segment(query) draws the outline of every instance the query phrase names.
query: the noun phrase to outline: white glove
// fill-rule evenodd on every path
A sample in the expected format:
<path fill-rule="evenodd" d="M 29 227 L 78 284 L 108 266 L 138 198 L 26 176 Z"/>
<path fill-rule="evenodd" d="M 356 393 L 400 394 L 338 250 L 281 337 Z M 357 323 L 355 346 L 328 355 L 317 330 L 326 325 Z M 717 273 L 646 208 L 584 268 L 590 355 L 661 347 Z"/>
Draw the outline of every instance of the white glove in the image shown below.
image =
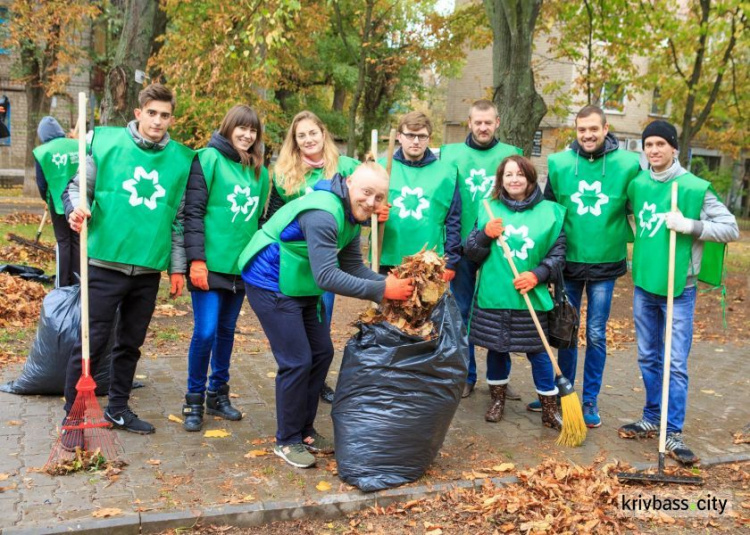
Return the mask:
<path fill-rule="evenodd" d="M 666 225 L 668 229 L 685 234 L 692 234 L 694 226 L 693 219 L 685 218 L 681 212 L 677 211 L 678 212 L 668 212 L 666 215 Z"/>

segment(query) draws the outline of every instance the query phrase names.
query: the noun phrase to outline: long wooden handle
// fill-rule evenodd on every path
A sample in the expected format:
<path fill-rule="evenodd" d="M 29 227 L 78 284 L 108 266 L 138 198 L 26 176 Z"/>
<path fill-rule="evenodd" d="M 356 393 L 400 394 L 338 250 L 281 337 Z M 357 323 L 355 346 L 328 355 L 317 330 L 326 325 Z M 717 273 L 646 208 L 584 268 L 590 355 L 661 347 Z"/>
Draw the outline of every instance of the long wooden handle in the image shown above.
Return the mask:
<path fill-rule="evenodd" d="M 35 239 L 35 243 L 38 243 L 43 230 L 44 225 L 45 225 L 49 210 L 48 206 L 45 206 L 45 208 L 42 216 L 41 221 L 36 234 Z"/>
<path fill-rule="evenodd" d="M 88 269 L 87 240 L 88 236 L 87 219 L 84 216 L 81 228 L 79 241 L 80 257 L 80 281 L 81 303 L 81 336 L 82 346 L 83 376 L 90 376 L 89 321 Z M 79 165 L 78 169 L 79 187 L 79 207 L 84 210 L 88 209 L 87 196 L 86 149 L 86 118 L 87 100 L 85 92 L 79 92 L 78 99 L 78 121 L 77 125 Z"/>
<path fill-rule="evenodd" d="M 392 171 L 393 157 L 395 151 L 396 133 L 396 129 L 391 128 L 389 135 L 389 140 L 386 165 L 386 171 L 389 178 L 389 182 L 387 191 L 389 191 L 391 171 Z M 385 227 L 385 223 L 378 226 L 377 239 L 378 244 L 377 247 L 378 255 L 383 254 L 382 253 L 383 241 Z M 380 262 L 379 255 L 378 257 L 378 266 Z"/>
<path fill-rule="evenodd" d="M 374 213 L 371 216 L 371 237 L 370 241 L 371 253 L 371 267 L 374 272 L 378 272 L 380 265 L 380 259 L 379 240 L 375 238 L 379 235 L 379 228 L 378 215 Z M 373 161 L 377 161 L 378 130 L 374 129 L 371 132 L 371 153 Z"/>
<path fill-rule="evenodd" d="M 676 244 L 677 234 L 675 230 L 670 230 L 669 239 L 668 277 L 667 300 L 665 335 L 665 345 L 663 365 L 663 376 L 660 427 L 659 446 L 659 452 L 663 454 L 665 452 L 666 442 L 668 407 L 670 383 L 672 338 L 673 326 L 674 292 L 674 286 L 676 255 Z M 678 184 L 675 179 L 672 184 L 671 195 L 671 212 L 678 212 L 677 199 L 678 201 Z"/>
<path fill-rule="evenodd" d="M 542 342 L 553 366 L 556 376 L 561 376 L 562 374 L 555 356 L 541 325 L 528 295 L 529 294 L 522 294 L 527 307 Z M 508 262 L 515 278 L 519 277 L 519 273 L 512 258 L 512 253 L 501 233 L 498 240 L 503 250 L 504 255 Z M 495 217 L 487 200 L 483 200 L 483 205 L 491 221 Z"/>

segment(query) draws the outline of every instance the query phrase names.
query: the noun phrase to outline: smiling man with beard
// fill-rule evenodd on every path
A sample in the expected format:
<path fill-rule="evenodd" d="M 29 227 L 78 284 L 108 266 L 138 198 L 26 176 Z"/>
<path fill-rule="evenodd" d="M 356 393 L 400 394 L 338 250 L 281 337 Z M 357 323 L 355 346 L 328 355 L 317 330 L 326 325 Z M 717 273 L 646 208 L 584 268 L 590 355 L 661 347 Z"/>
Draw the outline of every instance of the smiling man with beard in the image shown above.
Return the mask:
<path fill-rule="evenodd" d="M 329 328 L 320 311 L 321 295 L 327 292 L 379 302 L 384 299 L 405 300 L 413 293 L 413 280 L 379 275 L 364 266 L 360 250 L 360 227 L 386 200 L 388 192 L 388 177 L 381 165 L 366 162 L 346 179 L 337 174 L 331 179 L 318 182 L 312 192 L 281 207 L 253 238 L 240 256 L 239 262 L 248 300 L 263 328 L 278 366 L 276 381 L 277 432 L 274 453 L 296 468 L 307 468 L 315 465 L 315 458 L 310 452 L 333 453 L 333 442 L 317 433 L 314 426 L 320 392 L 334 354 Z"/>
<path fill-rule="evenodd" d="M 600 391 L 606 358 L 606 326 L 610 313 L 612 297 L 616 279 L 627 272 L 626 253 L 630 233 L 626 217 L 627 191 L 628 185 L 640 171 L 639 158 L 636 153 L 620 149 L 618 139 L 609 132 L 609 127 L 603 109 L 588 104 L 579 111 L 575 120 L 576 139 L 567 150 L 551 155 L 548 160 L 548 184 L 545 190 L 545 198 L 561 203 L 567 210 L 564 228 L 567 239 L 566 262 L 564 270 L 565 289 L 573 305 L 580 310 L 584 289 L 587 297 L 586 350 L 584 369 L 583 400 L 584 421 L 592 429 L 601 425 L 597 400 Z M 563 375 L 573 383 L 576 374 L 577 348 L 559 350 L 558 360 Z M 529 410 L 541 410 L 535 402 L 528 406 Z"/>

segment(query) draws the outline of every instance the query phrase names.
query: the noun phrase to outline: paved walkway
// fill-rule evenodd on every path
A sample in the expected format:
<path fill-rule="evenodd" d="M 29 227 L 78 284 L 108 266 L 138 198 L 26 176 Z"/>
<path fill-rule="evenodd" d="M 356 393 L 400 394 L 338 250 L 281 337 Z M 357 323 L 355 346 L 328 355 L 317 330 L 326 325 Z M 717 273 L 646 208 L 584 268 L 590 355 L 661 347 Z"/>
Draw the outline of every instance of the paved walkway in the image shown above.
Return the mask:
<path fill-rule="evenodd" d="M 92 513 L 103 508 L 119 508 L 123 513 L 97 526 L 113 529 L 114 525 L 146 519 L 150 513 L 183 511 L 187 517 L 219 507 L 247 504 L 260 509 L 288 501 L 313 506 L 334 501 L 364 499 L 361 492 L 341 483 L 335 475 L 333 457 L 322 457 L 316 469 L 296 471 L 271 454 L 245 458 L 245 454 L 257 449 L 270 452 L 275 429 L 273 373 L 276 367 L 247 303 L 238 326 L 242 333 L 233 363 L 232 389 L 240 396 L 232 401 L 246 413 L 242 422 L 231 422 L 209 419 L 204 430 L 224 429 L 232 433 L 226 438 L 206 438 L 201 434 L 188 434 L 168 416 L 181 414 L 186 373 L 186 351 L 190 333 L 175 333 L 179 318 L 156 318 L 137 375 L 147 386 L 134 392 L 133 407 L 140 416 L 156 424 L 157 432 L 147 437 L 118 432 L 129 465 L 114 483 L 91 473 L 54 478 L 34 470 L 46 463 L 62 414 L 60 397 L 0 395 L 0 488 L 0 526 L 8 531 L 63 528 L 71 521 L 93 521 Z M 523 406 L 533 396 L 530 368 L 525 358 L 513 356 L 512 385 L 525 396 L 525 401 L 508 401 L 503 422 L 489 425 L 482 419 L 488 398 L 487 386 L 481 382 L 473 396 L 461 403 L 437 462 L 414 487 L 424 488 L 472 478 L 500 462 L 511 462 L 520 467 L 535 465 L 549 455 L 586 464 L 598 458 L 618 459 L 633 463 L 656 460 L 657 441 L 627 441 L 617 438 L 616 427 L 639 417 L 644 395 L 633 347 L 610 354 L 600 404 L 604 422 L 601 428 L 591 431 L 584 447 L 564 450 L 554 446 L 555 432 L 542 428 L 539 415 L 525 411 Z M 732 433 L 750 422 L 750 362 L 746 348 L 696 343 L 690 359 L 690 404 L 685 432 L 688 442 L 703 459 L 750 453 L 748 445 L 733 445 Z M 318 430 L 330 436 L 332 432 L 328 405 L 321 405 Z M 182 338 L 176 343 L 182 350 L 164 354 L 156 344 L 176 335 Z M 17 377 L 21 366 L 12 366 L 0 373 L 2 382 Z M 336 370 L 341 358 L 338 352 L 332 371 Z"/>

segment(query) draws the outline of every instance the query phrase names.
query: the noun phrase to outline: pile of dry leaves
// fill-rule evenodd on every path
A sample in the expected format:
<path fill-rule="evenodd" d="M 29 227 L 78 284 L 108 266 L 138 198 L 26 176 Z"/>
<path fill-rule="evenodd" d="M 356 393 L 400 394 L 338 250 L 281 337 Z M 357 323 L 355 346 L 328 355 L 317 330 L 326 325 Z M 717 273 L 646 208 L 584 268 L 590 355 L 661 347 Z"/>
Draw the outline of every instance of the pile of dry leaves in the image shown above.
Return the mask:
<path fill-rule="evenodd" d="M 40 240 L 39 244 L 48 248 L 53 251 L 51 252 L 32 247 L 20 245 L 15 243 L 0 247 L 0 263 L 19 264 L 29 264 L 39 266 L 47 262 L 54 261 L 54 248 L 55 244 Z M 6 235 L 6 239 L 10 241 L 9 235 Z"/>
<path fill-rule="evenodd" d="M 127 463 L 118 460 L 112 461 L 108 461 L 102 454 L 99 448 L 91 452 L 76 449 L 75 455 L 72 459 L 66 460 L 62 460 L 56 464 L 46 467 L 45 472 L 52 476 L 65 475 L 83 471 L 88 472 L 102 472 L 106 478 L 112 478 L 119 475 L 123 468 Z"/>
<path fill-rule="evenodd" d="M 4 224 L 13 225 L 22 225 L 31 224 L 38 225 L 41 220 L 41 216 L 39 215 L 27 212 L 15 212 L 6 215 L 0 219 Z M 47 221 L 49 224 L 49 219 Z"/>
<path fill-rule="evenodd" d="M 41 284 L 24 280 L 4 273 L 0 273 L 0 328 L 15 327 L 20 328 L 32 326 L 37 322 L 40 314 L 42 302 L 46 294 L 46 290 Z"/>
<path fill-rule="evenodd" d="M 403 263 L 392 270 L 396 277 L 403 279 L 411 278 L 414 282 L 415 291 L 408 301 L 392 301 L 388 300 L 378 309 L 370 308 L 360 316 L 359 321 L 368 324 L 378 323 L 386 321 L 406 333 L 428 339 L 433 335 L 433 324 L 429 319 L 434 307 L 447 289 L 447 284 L 441 279 L 445 268 L 445 262 L 434 250 L 427 251 L 423 250 L 418 253 L 404 258 Z"/>

